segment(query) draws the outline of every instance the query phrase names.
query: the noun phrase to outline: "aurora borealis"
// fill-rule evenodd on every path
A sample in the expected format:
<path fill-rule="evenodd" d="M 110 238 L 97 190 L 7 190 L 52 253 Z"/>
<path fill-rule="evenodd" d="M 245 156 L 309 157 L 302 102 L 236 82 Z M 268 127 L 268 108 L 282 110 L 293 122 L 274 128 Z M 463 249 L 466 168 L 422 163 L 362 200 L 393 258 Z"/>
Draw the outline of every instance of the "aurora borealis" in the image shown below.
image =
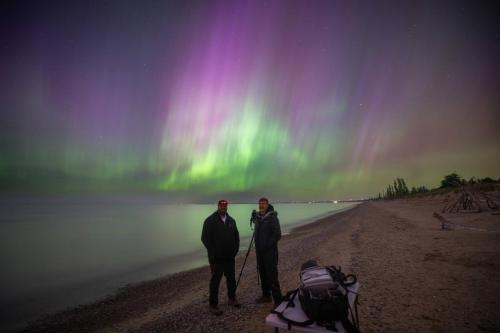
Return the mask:
<path fill-rule="evenodd" d="M 200 199 L 222 194 L 252 198 L 261 192 L 278 199 L 314 199 L 372 195 L 380 191 L 396 177 L 404 177 L 410 185 L 436 186 L 443 175 L 454 171 L 466 177 L 483 176 L 500 177 L 500 45 L 499 12 L 493 2 L 379 1 L 13 1 L 1 4 L 0 105 L 0 189 L 4 191 L 78 192 L 83 191 L 160 191 Z"/>

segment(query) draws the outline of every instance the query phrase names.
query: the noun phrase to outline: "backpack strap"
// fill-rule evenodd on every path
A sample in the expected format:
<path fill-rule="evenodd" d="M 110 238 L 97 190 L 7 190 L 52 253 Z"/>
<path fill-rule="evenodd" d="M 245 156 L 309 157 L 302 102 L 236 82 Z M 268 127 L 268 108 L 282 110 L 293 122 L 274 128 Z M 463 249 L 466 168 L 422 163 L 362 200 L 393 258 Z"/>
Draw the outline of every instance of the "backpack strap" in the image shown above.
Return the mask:
<path fill-rule="evenodd" d="M 342 319 L 341 322 L 346 332 L 351 333 L 361 333 L 360 329 L 359 328 L 359 321 L 357 305 L 358 305 L 358 296 L 356 293 L 354 304 L 354 312 L 349 302 L 347 303 L 350 316 L 352 317 L 352 322 L 349 318 L 349 315 L 345 318 Z"/>
<path fill-rule="evenodd" d="M 291 308 L 295 307 L 294 300 L 298 293 L 299 289 L 295 289 L 295 290 L 290 291 L 286 294 L 285 299 L 288 299 L 287 305 L 285 307 L 281 312 L 274 310 L 271 311 L 271 313 L 275 314 L 282 320 L 288 323 L 288 330 L 291 330 L 292 325 L 298 326 L 301 327 L 305 327 L 310 325 L 314 323 L 314 320 L 309 320 L 311 319 L 301 322 L 295 321 L 291 319 L 286 317 L 283 313 L 285 312 L 287 308 Z"/>
<path fill-rule="evenodd" d="M 332 265 L 333 266 L 325 266 L 326 270 L 327 269 L 334 280 L 334 281 L 339 283 L 345 288 L 355 284 L 357 282 L 357 278 L 356 276 L 352 274 L 348 274 L 346 275 L 341 271 L 341 267 L 337 268 L 336 267 Z M 337 280 L 342 279 L 342 282 Z"/>
<path fill-rule="evenodd" d="M 347 333 L 361 333 L 361 331 L 347 318 L 345 318 L 341 320 L 342 325 Z"/>
<path fill-rule="evenodd" d="M 345 276 L 345 281 L 344 279 L 343 285 L 346 287 L 354 285 L 357 281 L 357 277 L 356 276 L 352 274 L 349 274 Z M 352 281 L 349 281 L 350 280 Z"/>
<path fill-rule="evenodd" d="M 289 307 L 295 307 L 294 300 L 299 291 L 299 288 L 292 290 L 287 292 L 287 294 L 282 298 L 287 301 L 287 306 L 286 304 L 285 309 Z"/>
<path fill-rule="evenodd" d="M 358 312 L 358 308 L 359 300 L 357 294 L 356 297 L 354 304 L 355 310 L 356 326 L 359 330 L 360 325 Z"/>
<path fill-rule="evenodd" d="M 288 330 L 292 330 L 291 329 L 292 324 L 293 326 L 306 327 L 314 323 L 314 320 L 309 320 L 311 319 L 301 322 L 295 321 L 291 319 L 284 316 L 283 313 L 284 312 L 279 312 L 275 310 L 272 310 L 271 313 L 275 314 L 282 320 L 288 323 Z"/>

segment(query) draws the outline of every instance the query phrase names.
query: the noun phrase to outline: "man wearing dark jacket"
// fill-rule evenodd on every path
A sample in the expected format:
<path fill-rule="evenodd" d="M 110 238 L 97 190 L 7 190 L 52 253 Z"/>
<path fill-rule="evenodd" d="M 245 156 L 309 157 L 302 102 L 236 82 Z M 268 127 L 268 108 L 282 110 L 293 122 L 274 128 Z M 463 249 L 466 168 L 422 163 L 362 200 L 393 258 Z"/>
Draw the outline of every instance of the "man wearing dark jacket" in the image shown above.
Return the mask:
<path fill-rule="evenodd" d="M 261 280 L 262 296 L 255 301 L 258 303 L 267 303 L 271 302 L 271 294 L 276 307 L 282 300 L 282 296 L 280 286 L 278 279 L 278 242 L 281 237 L 281 231 L 277 213 L 266 197 L 259 200 L 259 213 L 256 218 L 255 223 L 255 246 L 257 258 L 257 263 Z"/>
<path fill-rule="evenodd" d="M 228 203 L 225 199 L 218 202 L 218 210 L 208 217 L 204 222 L 201 239 L 207 250 L 209 263 L 211 270 L 211 276 L 209 289 L 210 297 L 209 295 L 210 312 L 216 315 L 221 315 L 222 311 L 218 307 L 218 295 L 220 282 L 223 274 L 226 278 L 229 302 L 229 305 L 236 307 L 242 306 L 236 301 L 235 261 L 235 257 L 239 249 L 239 233 L 234 219 L 227 214 L 227 209 Z"/>

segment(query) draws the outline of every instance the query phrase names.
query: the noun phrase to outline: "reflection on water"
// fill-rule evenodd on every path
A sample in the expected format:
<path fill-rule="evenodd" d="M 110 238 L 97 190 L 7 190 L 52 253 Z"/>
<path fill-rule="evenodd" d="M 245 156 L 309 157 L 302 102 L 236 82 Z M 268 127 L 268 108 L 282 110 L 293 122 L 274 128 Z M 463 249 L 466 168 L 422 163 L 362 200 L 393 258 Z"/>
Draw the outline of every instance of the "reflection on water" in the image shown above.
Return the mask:
<path fill-rule="evenodd" d="M 0 203 L 0 261 L 2 265 L 0 272 L 0 318 L 3 328 L 11 329 L 44 313 L 96 299 L 112 292 L 125 284 L 159 277 L 166 274 L 206 265 L 205 252 L 200 241 L 203 219 L 215 210 L 215 205 L 173 205 L 138 197 L 119 200 L 112 198 L 84 199 L 16 197 L 15 199 L 1 198 Z M 350 205 L 323 203 L 319 204 L 275 204 L 282 227 L 285 232 L 292 226 L 307 222 Z M 241 247 L 246 249 L 251 233 L 249 222 L 250 213 L 257 205 L 249 204 L 231 204 L 228 213 L 236 219 L 242 240 Z"/>

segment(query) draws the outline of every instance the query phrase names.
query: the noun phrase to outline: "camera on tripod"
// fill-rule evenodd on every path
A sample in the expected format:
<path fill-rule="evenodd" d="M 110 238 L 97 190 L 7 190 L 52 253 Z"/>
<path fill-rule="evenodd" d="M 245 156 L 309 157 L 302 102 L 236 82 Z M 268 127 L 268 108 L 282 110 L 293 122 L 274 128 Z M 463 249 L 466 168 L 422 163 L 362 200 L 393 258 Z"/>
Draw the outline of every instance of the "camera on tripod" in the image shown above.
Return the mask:
<path fill-rule="evenodd" d="M 250 242 L 244 261 L 239 275 L 237 280 L 236 287 L 237 288 L 239 284 L 245 266 L 250 252 L 252 247 L 254 243 L 255 235 L 255 231 L 254 231 L 251 238 Z M 250 222 L 250 226 L 252 230 L 254 229 L 252 225 L 253 224 L 255 224 L 258 220 L 258 214 L 256 210 L 254 209 L 251 214 Z M 257 279 L 259 279 L 258 266 L 257 267 Z"/>
<path fill-rule="evenodd" d="M 252 222 L 254 225 L 255 223 L 256 222 L 258 218 L 258 214 L 256 210 L 254 209 L 251 214 L 250 222 L 250 226 L 252 226 Z"/>

